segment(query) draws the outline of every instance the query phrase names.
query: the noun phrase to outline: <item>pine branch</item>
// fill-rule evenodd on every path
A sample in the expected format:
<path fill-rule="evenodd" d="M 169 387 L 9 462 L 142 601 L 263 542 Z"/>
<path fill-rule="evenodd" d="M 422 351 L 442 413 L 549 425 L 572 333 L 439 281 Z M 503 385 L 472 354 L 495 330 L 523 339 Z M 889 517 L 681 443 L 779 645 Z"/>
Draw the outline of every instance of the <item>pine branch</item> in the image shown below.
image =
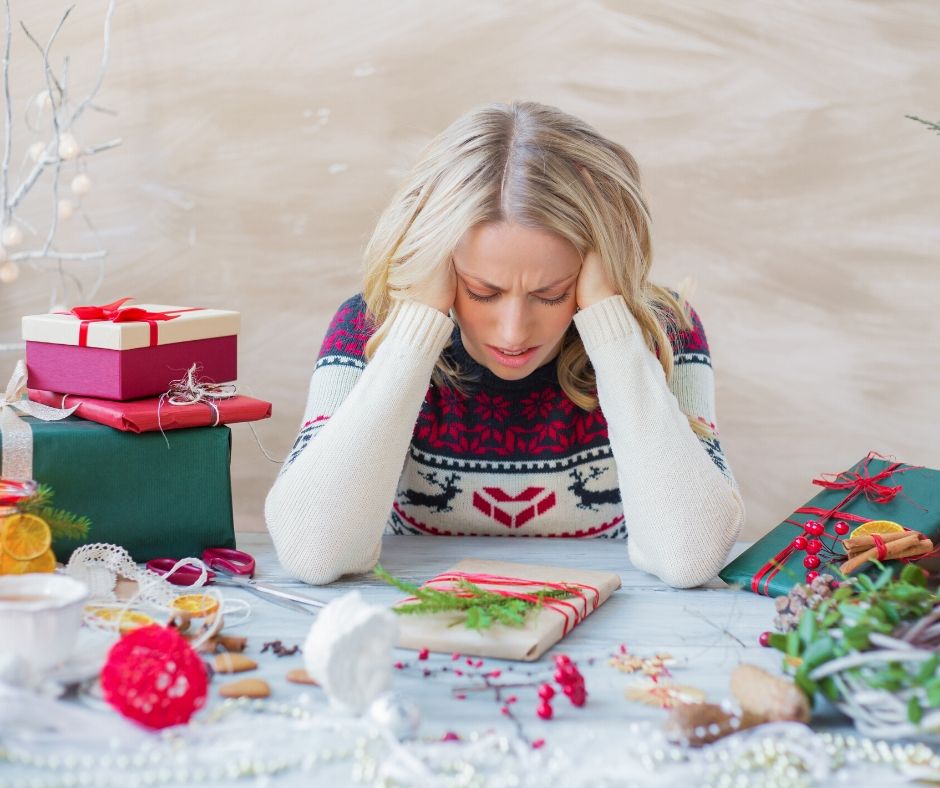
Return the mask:
<path fill-rule="evenodd" d="M 413 597 L 416 601 L 393 607 L 394 613 L 401 615 L 426 615 L 449 612 L 461 612 L 465 614 L 462 623 L 469 629 L 482 630 L 490 628 L 494 622 L 519 628 L 525 624 L 525 616 L 530 610 L 540 608 L 550 599 L 564 599 L 576 596 L 575 592 L 565 589 L 542 588 L 531 593 L 535 600 L 517 598 L 486 590 L 464 579 L 459 580 L 451 591 L 417 586 L 394 577 L 378 564 L 373 573 L 380 579 Z"/>
<path fill-rule="evenodd" d="M 923 124 L 929 128 L 940 134 L 940 123 L 933 122 L 922 119 L 916 116 L 906 115 L 907 118 Z"/>
<path fill-rule="evenodd" d="M 41 483 L 35 494 L 16 507 L 21 513 L 34 515 L 41 518 L 48 524 L 54 538 L 59 539 L 81 539 L 86 537 L 91 524 L 90 518 L 83 516 L 78 516 L 65 510 L 55 508 L 52 504 L 54 493 L 51 487 Z"/>

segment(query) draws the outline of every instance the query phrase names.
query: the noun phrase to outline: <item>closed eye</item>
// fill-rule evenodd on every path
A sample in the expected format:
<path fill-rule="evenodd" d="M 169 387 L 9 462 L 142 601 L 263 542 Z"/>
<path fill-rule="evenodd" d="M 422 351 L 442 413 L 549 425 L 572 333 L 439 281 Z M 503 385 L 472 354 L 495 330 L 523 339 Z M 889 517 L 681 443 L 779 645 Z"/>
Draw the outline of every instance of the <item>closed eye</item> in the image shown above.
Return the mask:
<path fill-rule="evenodd" d="M 464 289 L 471 300 L 487 303 L 495 301 L 499 297 L 499 293 L 488 295 L 482 295 L 474 292 L 468 288 Z M 536 297 L 538 301 L 546 305 L 559 305 L 567 301 L 571 294 L 570 290 L 554 298 L 546 298 Z"/>

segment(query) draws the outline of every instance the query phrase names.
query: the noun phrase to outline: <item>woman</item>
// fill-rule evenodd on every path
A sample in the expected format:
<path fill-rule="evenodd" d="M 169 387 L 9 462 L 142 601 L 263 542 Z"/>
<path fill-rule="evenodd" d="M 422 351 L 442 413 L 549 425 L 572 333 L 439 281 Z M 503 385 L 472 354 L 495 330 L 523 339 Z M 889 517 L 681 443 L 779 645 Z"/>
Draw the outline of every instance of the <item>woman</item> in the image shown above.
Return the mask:
<path fill-rule="evenodd" d="M 281 562 L 292 575 L 312 584 L 327 584 L 348 573 L 368 572 L 378 560 L 383 529 L 407 534 L 550 536 L 626 538 L 631 562 L 676 587 L 696 586 L 712 578 L 722 566 L 744 522 L 744 505 L 716 438 L 713 377 L 706 339 L 698 318 L 677 294 L 650 282 L 650 219 L 633 156 L 583 122 L 554 108 L 527 101 L 481 108 L 461 118 L 432 141 L 380 220 L 367 250 L 364 292 L 344 302 L 332 321 L 313 372 L 303 428 L 266 501 L 266 520 Z"/>

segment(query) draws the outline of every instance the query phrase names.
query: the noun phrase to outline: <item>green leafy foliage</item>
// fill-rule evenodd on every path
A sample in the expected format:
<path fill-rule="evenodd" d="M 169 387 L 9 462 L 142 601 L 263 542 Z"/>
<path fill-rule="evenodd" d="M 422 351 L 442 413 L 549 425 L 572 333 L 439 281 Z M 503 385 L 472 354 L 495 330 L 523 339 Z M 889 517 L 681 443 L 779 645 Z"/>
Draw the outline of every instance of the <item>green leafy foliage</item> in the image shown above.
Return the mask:
<path fill-rule="evenodd" d="M 452 591 L 418 586 L 394 577 L 378 564 L 373 572 L 377 577 L 412 597 L 415 601 L 395 606 L 392 611 L 400 615 L 421 615 L 459 611 L 464 614 L 462 621 L 468 629 L 481 630 L 489 629 L 495 623 L 516 627 L 523 626 L 528 612 L 542 607 L 547 600 L 572 598 L 578 594 L 572 591 L 546 588 L 529 592 L 525 595 L 532 598 L 521 599 L 486 590 L 466 580 L 459 580 Z"/>
<path fill-rule="evenodd" d="M 85 538 L 91 525 L 90 519 L 84 516 L 78 516 L 65 510 L 56 508 L 52 505 L 54 494 L 52 488 L 45 484 L 41 484 L 34 495 L 17 505 L 17 509 L 22 513 L 35 515 L 42 519 L 49 525 L 53 538 L 64 538 L 76 540 Z"/>
<path fill-rule="evenodd" d="M 806 608 L 801 614 L 796 627 L 785 634 L 772 633 L 768 645 L 784 653 L 784 669 L 792 673 L 796 684 L 813 700 L 818 693 L 836 702 L 840 697 L 840 684 L 830 675 L 815 679 L 811 677 L 816 670 L 830 661 L 878 648 L 871 636 L 878 634 L 898 638 L 915 623 L 940 607 L 940 598 L 927 588 L 926 573 L 914 564 L 906 564 L 896 579 L 894 567 L 885 567 L 875 579 L 864 575 L 845 580 L 831 595 L 814 609 Z M 904 695 L 907 699 L 907 715 L 912 724 L 917 725 L 923 717 L 925 708 L 940 708 L 940 654 L 934 654 L 925 660 L 874 662 L 853 665 L 846 663 L 845 671 L 871 688 Z"/>

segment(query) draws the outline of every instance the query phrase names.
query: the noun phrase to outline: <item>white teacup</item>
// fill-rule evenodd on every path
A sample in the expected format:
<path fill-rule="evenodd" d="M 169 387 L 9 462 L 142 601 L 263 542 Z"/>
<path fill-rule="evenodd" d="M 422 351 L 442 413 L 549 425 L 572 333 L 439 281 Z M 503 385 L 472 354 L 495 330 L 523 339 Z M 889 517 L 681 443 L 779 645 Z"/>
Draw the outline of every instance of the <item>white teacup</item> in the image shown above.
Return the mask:
<path fill-rule="evenodd" d="M 29 574 L 0 576 L 0 664 L 12 665 L 18 663 L 33 677 L 40 677 L 44 672 L 68 659 L 74 650 L 82 620 L 83 606 L 89 594 L 88 587 L 83 583 L 67 575 L 54 573 Z"/>

